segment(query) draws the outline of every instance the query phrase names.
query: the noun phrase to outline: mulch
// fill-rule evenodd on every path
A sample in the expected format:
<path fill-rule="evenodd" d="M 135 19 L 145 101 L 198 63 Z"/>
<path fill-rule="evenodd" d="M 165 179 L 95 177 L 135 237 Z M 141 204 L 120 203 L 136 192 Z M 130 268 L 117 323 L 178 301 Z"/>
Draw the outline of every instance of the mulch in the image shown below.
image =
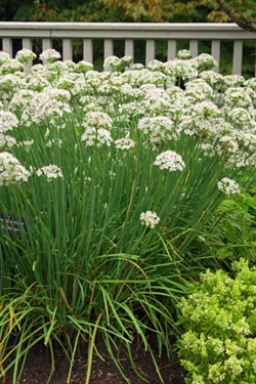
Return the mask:
<path fill-rule="evenodd" d="M 132 346 L 132 351 L 136 370 L 140 373 L 141 378 L 137 376 L 132 367 L 127 352 L 124 347 L 120 349 L 119 357 L 126 380 L 122 376 L 118 370 L 102 342 L 98 347 L 101 357 L 94 355 L 90 379 L 90 384 L 140 384 L 144 383 L 155 384 L 162 384 L 159 378 L 149 352 L 145 351 L 142 345 L 136 345 Z M 20 379 L 17 383 L 13 383 L 12 373 L 9 371 L 5 379 L 0 379 L 0 384 L 66 384 L 69 367 L 69 363 L 62 350 L 58 347 L 54 349 L 55 357 L 55 368 L 54 373 L 50 382 L 48 382 L 48 378 L 51 368 L 51 360 L 50 351 L 42 344 L 38 344 L 29 352 L 23 373 Z M 171 361 L 164 355 L 157 358 L 157 364 L 163 378 L 164 384 L 184 384 L 185 373 L 175 357 Z M 86 345 L 80 345 L 71 374 L 70 384 L 84 384 L 87 370 L 87 349 Z"/>

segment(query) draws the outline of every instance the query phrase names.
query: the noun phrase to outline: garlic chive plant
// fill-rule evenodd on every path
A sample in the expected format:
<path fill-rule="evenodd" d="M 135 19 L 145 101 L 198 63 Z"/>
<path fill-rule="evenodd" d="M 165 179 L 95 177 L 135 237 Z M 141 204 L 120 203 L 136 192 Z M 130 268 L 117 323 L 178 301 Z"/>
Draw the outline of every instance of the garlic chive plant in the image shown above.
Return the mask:
<path fill-rule="evenodd" d="M 107 58 L 104 67 L 107 71 L 97 73 L 88 62 L 61 61 L 59 52 L 48 50 L 39 55 L 44 64 L 35 64 L 27 75 L 23 71 L 23 62 L 34 57 L 30 52 L 20 51 L 14 60 L 0 51 L 0 262 L 1 268 L 0 283 L 1 305 L 0 334 L 0 377 L 4 377 L 8 369 L 14 368 L 14 382 L 18 382 L 20 362 L 35 343 L 42 341 L 54 354 L 53 341 L 57 341 L 70 359 L 69 381 L 78 340 L 89 340 L 89 363 L 97 349 L 97 340 L 103 341 L 119 368 L 118 351 L 120 343 L 125 345 L 131 357 L 130 344 L 139 339 L 150 352 L 161 382 L 161 374 L 156 364 L 155 353 L 149 342 L 149 334 L 155 337 L 159 355 L 164 350 L 170 357 L 172 336 L 180 334 L 176 322 L 179 312 L 178 303 L 186 291 L 187 282 L 194 278 L 206 267 L 217 268 L 220 262 L 213 254 L 218 246 L 218 217 L 215 213 L 227 194 L 231 196 L 255 182 L 256 117 L 253 103 L 256 88 L 254 79 L 245 81 L 242 77 L 218 75 L 211 70 L 216 63 L 210 55 L 201 55 L 192 59 L 190 52 L 181 52 L 176 59 L 164 63 L 154 60 L 145 67 L 141 64 L 134 64 L 129 56 Z M 181 79 L 185 85 L 182 89 L 177 85 Z M 90 366 L 85 376 L 89 384 Z"/>

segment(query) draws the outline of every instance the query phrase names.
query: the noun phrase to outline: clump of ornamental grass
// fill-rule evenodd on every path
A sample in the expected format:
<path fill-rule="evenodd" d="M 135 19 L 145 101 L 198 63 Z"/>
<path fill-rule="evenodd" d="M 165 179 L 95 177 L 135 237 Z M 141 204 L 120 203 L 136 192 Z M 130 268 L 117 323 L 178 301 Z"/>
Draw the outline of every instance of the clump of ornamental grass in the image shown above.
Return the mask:
<path fill-rule="evenodd" d="M 213 215 L 226 196 L 240 194 L 240 186 L 253 182 L 255 162 L 255 112 L 252 101 L 254 93 L 253 82 L 244 84 L 243 98 L 251 103 L 245 110 L 250 114 L 244 127 L 242 118 L 233 123 L 232 114 L 238 100 L 227 92 L 224 78 L 210 81 L 209 69 L 215 64 L 212 58 L 204 55 L 192 60 L 189 55 L 166 63 L 151 62 L 146 69 L 140 65 L 132 65 L 129 56 L 122 59 L 110 57 L 104 66 L 111 71 L 99 73 L 85 62 L 75 65 L 68 61 L 59 61 L 59 54 L 49 49 L 40 56 L 46 65 L 34 65 L 26 77 L 7 55 L 0 55 L 0 84 L 6 92 L 0 93 L 0 147 L 0 223 L 2 234 L 0 241 L 0 261 L 2 273 L 0 277 L 1 306 L 3 315 L 0 321 L 1 342 L 0 377 L 12 368 L 17 382 L 29 348 L 41 340 L 49 347 L 54 358 L 53 340 L 60 344 L 70 360 L 70 378 L 76 350 L 80 340 L 88 341 L 88 367 L 85 381 L 89 382 L 93 353 L 97 353 L 97 338 L 103 341 L 118 367 L 123 371 L 118 356 L 120 342 L 126 346 L 132 363 L 130 344 L 138 339 L 150 353 L 161 382 L 161 377 L 149 339 L 150 334 L 156 337 L 159 355 L 165 350 L 170 357 L 172 339 L 181 332 L 175 323 L 179 312 L 178 303 L 187 289 L 187 282 L 196 277 L 205 267 L 218 268 L 218 260 L 211 252 L 218 242 L 205 241 L 218 230 L 218 218 Z M 177 86 L 177 78 L 182 78 L 186 86 L 185 91 Z M 16 336 L 16 343 L 10 344 L 12 338 Z"/>
<path fill-rule="evenodd" d="M 192 283 L 190 287 L 190 295 L 186 298 L 182 298 L 180 306 L 181 312 L 179 323 L 183 326 L 184 332 L 177 344 L 182 366 L 187 370 L 186 384 L 206 384 L 221 383 L 226 384 L 255 383 L 256 377 L 256 368 L 255 364 L 256 354 L 256 338 L 255 319 L 256 313 L 255 309 L 256 301 L 256 268 L 249 269 L 248 261 L 242 259 L 232 264 L 232 276 L 220 269 L 214 274 L 209 270 L 200 276 L 200 281 Z"/>

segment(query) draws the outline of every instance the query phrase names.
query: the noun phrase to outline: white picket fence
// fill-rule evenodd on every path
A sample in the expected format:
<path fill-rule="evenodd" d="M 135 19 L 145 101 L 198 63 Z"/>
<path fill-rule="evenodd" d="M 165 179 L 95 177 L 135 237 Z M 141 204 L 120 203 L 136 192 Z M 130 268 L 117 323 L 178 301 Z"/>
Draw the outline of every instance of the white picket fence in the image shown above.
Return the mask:
<path fill-rule="evenodd" d="M 225 41 L 233 41 L 233 57 L 232 74 L 241 74 L 243 61 L 248 60 L 243 53 L 243 43 L 249 41 L 255 45 L 255 57 L 253 66 L 253 70 L 256 78 L 256 33 L 244 31 L 235 24 L 231 23 L 222 24 L 216 23 L 81 23 L 41 22 L 0 22 L 0 49 L 9 53 L 11 57 L 15 54 L 13 40 L 21 40 L 21 47 L 32 49 L 34 39 L 40 40 L 42 45 L 42 50 L 51 48 L 53 39 L 60 39 L 62 42 L 62 52 L 63 60 L 69 59 L 73 60 L 73 40 L 78 39 L 82 41 L 83 47 L 83 59 L 93 63 L 95 59 L 93 56 L 93 45 L 95 40 L 103 40 L 104 48 L 103 59 L 114 53 L 114 40 L 124 40 L 124 53 L 134 57 L 134 44 L 136 40 L 145 41 L 145 60 L 146 64 L 150 61 L 155 58 L 155 51 L 156 41 L 161 40 L 166 42 L 167 60 L 174 59 L 177 49 L 177 43 L 179 40 L 188 41 L 188 47 L 191 51 L 193 56 L 198 55 L 199 41 L 208 41 L 211 45 L 211 53 L 219 64 L 222 51 L 222 43 Z M 217 66 L 216 71 L 220 70 Z"/>

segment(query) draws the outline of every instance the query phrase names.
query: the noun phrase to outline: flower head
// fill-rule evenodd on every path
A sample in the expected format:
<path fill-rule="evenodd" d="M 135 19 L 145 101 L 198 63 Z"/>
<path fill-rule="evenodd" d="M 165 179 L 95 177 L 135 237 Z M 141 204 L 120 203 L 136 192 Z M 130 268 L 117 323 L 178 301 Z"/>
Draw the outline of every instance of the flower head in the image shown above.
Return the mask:
<path fill-rule="evenodd" d="M 135 146 L 135 142 L 131 139 L 127 137 L 126 137 L 124 138 L 123 138 L 115 140 L 115 144 L 116 148 L 123 150 L 129 150 L 129 149 L 134 147 Z"/>
<path fill-rule="evenodd" d="M 142 213 L 141 212 L 140 218 L 141 224 L 144 225 L 149 228 L 152 229 L 160 222 L 160 219 L 156 213 L 151 211 L 147 211 Z"/>
<path fill-rule="evenodd" d="M 17 144 L 16 139 L 14 137 L 0 133 L 0 149 L 4 148 L 6 146 L 10 148 L 13 146 Z"/>
<path fill-rule="evenodd" d="M 173 121 L 167 117 L 163 116 L 157 116 L 155 117 L 145 117 L 139 120 L 138 125 L 138 129 L 148 135 L 148 141 L 151 146 L 156 149 L 158 145 L 167 142 L 171 140 L 177 140 L 179 136 L 178 132 L 175 128 Z"/>
<path fill-rule="evenodd" d="M 18 126 L 19 122 L 18 118 L 12 112 L 1 110 L 0 113 L 0 133 L 5 133 L 3 132 L 9 131 Z"/>
<path fill-rule="evenodd" d="M 104 69 L 107 70 L 111 69 L 111 70 L 115 71 L 119 71 L 120 67 L 122 66 L 121 59 L 120 59 L 116 56 L 112 55 L 107 57 L 104 62 Z"/>
<path fill-rule="evenodd" d="M 230 75 L 224 76 L 223 81 L 223 88 L 226 89 L 230 87 L 239 87 L 244 84 L 245 80 L 243 76 L 233 74 L 235 75 Z"/>
<path fill-rule="evenodd" d="M 75 69 L 76 72 L 84 73 L 88 72 L 88 71 L 93 69 L 93 64 L 87 61 L 83 60 L 81 61 L 80 61 L 76 64 Z"/>
<path fill-rule="evenodd" d="M 211 69 L 217 65 L 217 62 L 212 55 L 206 53 L 202 53 L 195 58 L 193 59 L 199 72 L 204 71 Z"/>
<path fill-rule="evenodd" d="M 165 67 L 163 62 L 160 61 L 156 59 L 155 59 L 151 61 L 147 64 L 147 69 L 151 70 L 152 71 L 160 71 L 164 70 Z"/>
<path fill-rule="evenodd" d="M 9 54 L 7 52 L 1 51 L 0 52 L 0 65 L 1 65 L 5 62 L 10 60 L 11 59 Z"/>
<path fill-rule="evenodd" d="M 99 128 L 101 129 L 91 128 L 87 128 L 83 135 L 81 136 L 81 140 L 84 141 L 86 146 L 91 146 L 95 145 L 99 147 L 105 144 L 105 145 L 110 146 L 113 140 L 109 131 L 105 129 Z"/>
<path fill-rule="evenodd" d="M 222 75 L 216 72 L 210 71 L 212 70 L 208 70 L 206 71 L 202 71 L 200 74 L 200 78 L 201 78 L 207 82 L 213 89 L 221 89 L 224 81 L 224 79 Z"/>
<path fill-rule="evenodd" d="M 133 59 L 130 55 L 126 55 L 121 58 L 121 63 L 122 61 L 123 66 L 127 67 L 131 65 L 133 61 Z"/>
<path fill-rule="evenodd" d="M 166 73 L 170 75 L 174 75 L 177 78 L 182 78 L 187 80 L 191 80 L 197 78 L 198 74 L 198 72 L 192 60 L 193 59 L 189 60 L 173 59 L 175 60 L 169 60 L 165 65 L 165 69 Z"/>
<path fill-rule="evenodd" d="M 107 113 L 98 111 L 94 111 L 86 113 L 83 123 L 83 126 L 86 128 L 92 128 L 99 129 L 101 128 L 110 130 L 112 127 L 112 122 L 113 122 L 111 118 Z"/>
<path fill-rule="evenodd" d="M 23 71 L 23 66 L 18 60 L 14 59 L 10 59 L 9 61 L 4 62 L 0 68 L 0 74 L 3 75 L 8 74 L 12 74 Z"/>
<path fill-rule="evenodd" d="M 159 166 L 160 169 L 166 169 L 170 172 L 178 170 L 181 171 L 185 168 L 185 164 L 181 156 L 175 152 L 171 150 L 166 150 L 168 151 L 163 152 L 157 156 L 153 164 Z"/>
<path fill-rule="evenodd" d="M 19 61 L 21 63 L 25 63 L 36 58 L 36 54 L 32 51 L 30 49 L 24 48 L 23 49 L 18 51 L 16 54 L 15 59 Z"/>
<path fill-rule="evenodd" d="M 36 173 L 37 176 L 45 175 L 47 177 L 47 181 L 49 182 L 53 179 L 59 178 L 63 178 L 63 174 L 61 169 L 58 166 L 54 165 L 47 165 L 49 166 L 44 166 L 37 170 Z"/>
<path fill-rule="evenodd" d="M 26 170 L 12 154 L 8 152 L 3 152 L 1 153 L 0 154 L 0 186 L 6 185 L 15 184 L 20 181 L 22 181 L 27 182 L 30 175 L 30 172 Z"/>
<path fill-rule="evenodd" d="M 55 61 L 60 59 L 61 57 L 60 53 L 54 49 L 50 49 L 52 48 L 45 50 L 39 55 L 40 60 L 45 61 L 48 63 L 53 63 Z"/>
<path fill-rule="evenodd" d="M 190 50 L 182 49 L 184 50 L 180 50 L 176 53 L 178 54 L 176 55 L 178 59 L 187 60 L 192 58 L 192 55 Z"/>
<path fill-rule="evenodd" d="M 238 183 L 234 180 L 224 177 L 217 183 L 218 189 L 227 195 L 232 195 L 241 193 L 240 192 L 240 188 Z"/>

